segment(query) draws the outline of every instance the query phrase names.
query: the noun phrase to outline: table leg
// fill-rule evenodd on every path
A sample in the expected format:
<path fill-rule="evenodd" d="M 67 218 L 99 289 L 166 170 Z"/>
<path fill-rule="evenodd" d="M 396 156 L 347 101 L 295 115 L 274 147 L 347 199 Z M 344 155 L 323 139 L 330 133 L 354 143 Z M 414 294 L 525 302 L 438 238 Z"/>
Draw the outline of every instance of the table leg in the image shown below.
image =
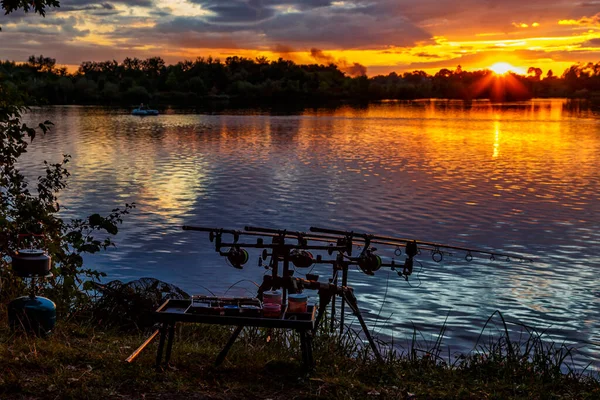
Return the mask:
<path fill-rule="evenodd" d="M 156 329 L 154 333 L 131 354 L 125 361 L 129 363 L 132 363 L 147 346 L 159 335 L 160 331 L 160 329 Z"/>
<path fill-rule="evenodd" d="M 314 362 L 312 352 L 312 336 L 311 332 L 304 330 L 299 331 L 301 348 L 302 358 L 304 364 L 307 369 L 312 369 Z"/>
<path fill-rule="evenodd" d="M 170 361 L 175 331 L 174 333 L 176 322 L 173 322 L 169 327 L 168 337 L 166 353 L 165 358 L 165 364 L 168 365 L 169 361 Z"/>
<path fill-rule="evenodd" d="M 307 368 L 312 369 L 314 366 L 313 352 L 311 351 L 313 350 L 312 346 L 313 336 L 312 332 L 308 331 L 306 333 L 306 337 L 307 357 L 307 362 L 308 360 Z"/>
<path fill-rule="evenodd" d="M 160 332 L 160 338 L 157 352 L 156 363 L 156 368 L 160 368 L 161 364 L 163 348 L 164 348 L 165 338 L 167 334 L 167 325 L 168 324 L 164 323 L 161 325 Z"/>
<path fill-rule="evenodd" d="M 300 338 L 301 354 L 303 363 L 307 364 L 306 363 L 306 346 L 305 335 L 305 331 L 298 331 Z"/>
<path fill-rule="evenodd" d="M 219 366 L 224 360 L 228 352 L 243 329 L 245 327 L 242 325 L 238 325 L 232 334 L 229 340 L 226 345 L 219 354 L 215 362 L 215 366 Z"/>

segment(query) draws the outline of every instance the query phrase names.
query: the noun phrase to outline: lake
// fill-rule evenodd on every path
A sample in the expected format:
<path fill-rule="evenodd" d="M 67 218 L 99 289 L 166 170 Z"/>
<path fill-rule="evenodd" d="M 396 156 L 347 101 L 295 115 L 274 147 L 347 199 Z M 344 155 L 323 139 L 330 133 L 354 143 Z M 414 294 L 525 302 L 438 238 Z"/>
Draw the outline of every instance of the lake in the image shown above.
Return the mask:
<path fill-rule="evenodd" d="M 250 262 L 240 271 L 229 266 L 216 252 L 205 233 L 181 231 L 182 224 L 241 229 L 249 225 L 306 231 L 312 225 L 411 238 L 522 254 L 535 260 L 532 264 L 476 257 L 469 263 L 459 251 L 436 264 L 426 252 L 417 257 L 421 264 L 408 282 L 384 268 L 371 277 L 353 269 L 348 277 L 369 325 L 379 335 L 405 347 L 415 327 L 422 342 L 434 342 L 445 320 L 447 326 L 444 341 L 451 353 L 471 350 L 486 321 L 495 310 L 501 310 L 507 320 L 547 331 L 547 339 L 580 347 L 581 358 L 599 361 L 600 321 L 600 111 L 572 101 L 554 99 L 505 104 L 451 101 L 386 102 L 362 107 L 345 106 L 333 109 L 308 109 L 289 114 L 250 110 L 200 114 L 169 110 L 157 117 L 134 117 L 126 110 L 71 106 L 33 109 L 26 118 L 32 122 L 48 119 L 56 123 L 51 133 L 35 139 L 21 165 L 29 177 L 41 174 L 43 160 L 58 162 L 64 152 L 71 155 L 69 186 L 60 196 L 63 217 L 80 217 L 136 202 L 137 208 L 127 217 L 116 240 L 118 248 L 86 258 L 87 266 L 108 273 L 107 279 L 129 280 L 151 276 L 176 285 L 192 294 L 223 293 L 242 295 L 253 293 L 266 270 L 257 266 L 258 252 L 251 252 Z M 500 334 L 498 322 L 487 327 L 484 336 Z M 330 268 L 318 265 L 313 271 L 326 278 Z M 394 251 L 381 248 L 380 254 L 389 260 Z M 516 335 L 523 328 L 510 325 Z"/>

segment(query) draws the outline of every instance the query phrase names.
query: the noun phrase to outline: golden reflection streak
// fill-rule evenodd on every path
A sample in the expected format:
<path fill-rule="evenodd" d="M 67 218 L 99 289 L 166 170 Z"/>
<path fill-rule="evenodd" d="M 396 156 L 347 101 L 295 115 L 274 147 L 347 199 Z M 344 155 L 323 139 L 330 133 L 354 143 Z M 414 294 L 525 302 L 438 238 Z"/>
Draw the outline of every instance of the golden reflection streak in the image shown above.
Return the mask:
<path fill-rule="evenodd" d="M 173 149 L 171 157 L 155 157 L 137 156 L 140 137 L 117 137 L 107 129 L 98 130 L 98 127 L 110 127 L 105 123 L 95 123 L 95 117 L 82 119 L 83 123 L 78 130 L 87 135 L 94 135 L 93 140 L 78 140 L 72 152 L 74 165 L 78 172 L 78 182 L 94 182 L 99 174 L 104 174 L 108 169 L 113 175 L 114 190 L 119 196 L 138 203 L 138 208 L 150 214 L 160 216 L 168 224 L 182 223 L 182 215 L 192 210 L 197 199 L 211 179 L 207 174 L 207 164 L 202 155 L 200 143 L 192 137 L 194 133 L 161 132 L 157 134 L 142 128 L 136 133 L 149 136 L 143 143 L 144 149 L 138 154 L 160 154 L 165 149 Z M 130 194 L 138 192 L 138 198 L 129 199 Z M 84 154 L 84 157 L 77 157 L 77 153 Z M 125 126 L 133 123 L 125 120 Z M 138 187 L 132 190 L 132 185 Z M 131 155 L 124 158 L 124 154 Z"/>
<path fill-rule="evenodd" d="M 499 155 L 500 132 L 500 123 L 499 121 L 495 121 L 495 135 L 493 153 L 492 157 L 496 159 Z"/>

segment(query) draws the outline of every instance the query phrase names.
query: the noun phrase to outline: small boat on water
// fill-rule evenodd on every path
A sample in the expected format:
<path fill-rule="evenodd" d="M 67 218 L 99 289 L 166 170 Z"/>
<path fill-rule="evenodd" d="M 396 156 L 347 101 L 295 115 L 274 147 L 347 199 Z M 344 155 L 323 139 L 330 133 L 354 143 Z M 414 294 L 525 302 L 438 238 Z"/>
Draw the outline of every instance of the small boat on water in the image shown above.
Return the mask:
<path fill-rule="evenodd" d="M 143 109 L 137 108 L 132 111 L 132 115 L 145 116 L 155 115 L 159 115 L 159 114 L 158 110 L 148 109 Z"/>
<path fill-rule="evenodd" d="M 132 112 L 132 115 L 145 116 L 153 115 L 157 115 L 159 114 L 158 110 L 150 109 L 143 104 L 142 102 L 139 107 L 134 109 Z"/>

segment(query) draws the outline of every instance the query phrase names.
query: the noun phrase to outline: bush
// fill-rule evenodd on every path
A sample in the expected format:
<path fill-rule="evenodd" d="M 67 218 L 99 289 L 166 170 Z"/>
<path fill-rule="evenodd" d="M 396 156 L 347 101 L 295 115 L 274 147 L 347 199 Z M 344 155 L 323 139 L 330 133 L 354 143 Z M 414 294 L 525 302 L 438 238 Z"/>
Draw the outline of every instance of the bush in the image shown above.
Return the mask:
<path fill-rule="evenodd" d="M 10 269 L 10 257 L 18 248 L 28 244 L 43 247 L 52 258 L 52 271 L 55 276 L 39 289 L 57 303 L 58 313 L 69 313 L 89 299 L 83 290 L 87 288 L 86 282 L 100 279 L 103 274 L 94 270 L 84 268 L 82 254 L 87 253 L 94 253 L 114 245 L 111 236 L 116 235 L 123 215 L 129 213 L 133 205 L 126 204 L 123 209 L 116 208 L 107 216 L 93 214 L 86 218 L 65 221 L 57 215 L 61 207 L 58 201 L 58 193 L 65 188 L 69 174 L 66 168 L 71 156 L 64 155 L 62 162 L 53 164 L 45 162 L 45 175 L 39 177 L 36 185 L 32 188 L 18 168 L 18 158 L 25 153 L 30 142 L 39 134 L 45 134 L 53 124 L 49 121 L 41 122 L 34 128 L 22 123 L 21 118 L 26 109 L 24 96 L 12 85 L 8 85 L 0 76 L 0 172 L 0 286 L 2 290 L 0 297 L 11 295 L 22 286 L 21 279 L 15 276 Z M 43 235 L 43 240 L 20 243 L 19 234 Z M 102 234 L 103 240 L 96 239 L 93 234 Z"/>

